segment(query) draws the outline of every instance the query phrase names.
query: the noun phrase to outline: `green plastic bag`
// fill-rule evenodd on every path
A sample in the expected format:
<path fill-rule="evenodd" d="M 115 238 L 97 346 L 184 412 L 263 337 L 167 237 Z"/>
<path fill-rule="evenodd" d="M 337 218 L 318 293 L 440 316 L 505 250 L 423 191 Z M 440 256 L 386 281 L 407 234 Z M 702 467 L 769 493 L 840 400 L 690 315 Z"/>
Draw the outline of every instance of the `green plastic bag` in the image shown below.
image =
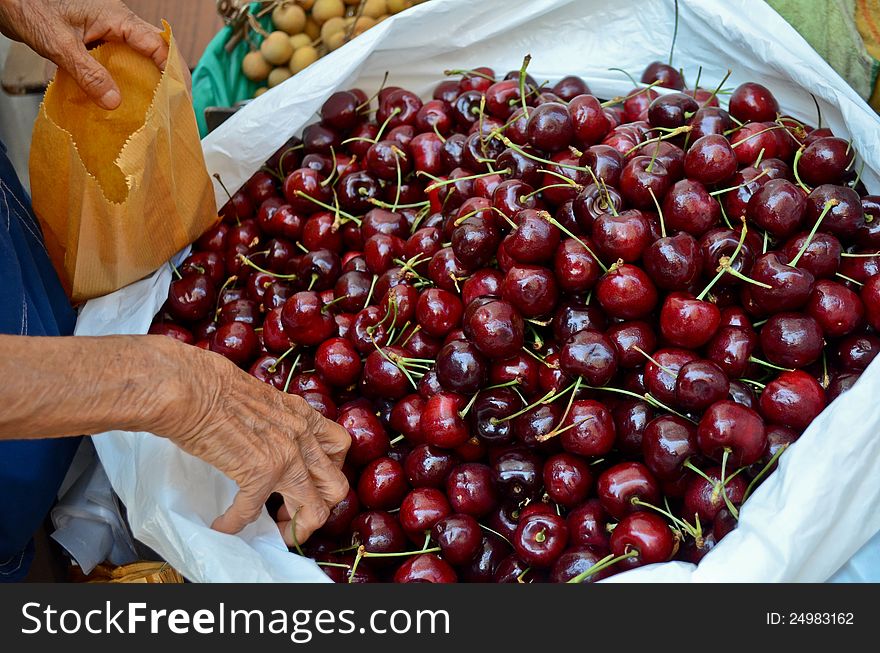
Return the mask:
<path fill-rule="evenodd" d="M 231 27 L 225 26 L 210 42 L 192 74 L 193 102 L 200 135 L 203 139 L 208 133 L 204 112 L 206 108 L 215 106 L 228 107 L 242 100 L 251 98 L 261 84 L 247 79 L 241 72 L 241 62 L 250 49 L 249 43 L 243 39 L 230 53 L 225 50 L 225 46 L 233 32 Z M 271 16 L 267 15 L 259 21 L 265 30 L 272 30 Z M 258 44 L 264 38 L 251 30 L 249 37 Z"/>

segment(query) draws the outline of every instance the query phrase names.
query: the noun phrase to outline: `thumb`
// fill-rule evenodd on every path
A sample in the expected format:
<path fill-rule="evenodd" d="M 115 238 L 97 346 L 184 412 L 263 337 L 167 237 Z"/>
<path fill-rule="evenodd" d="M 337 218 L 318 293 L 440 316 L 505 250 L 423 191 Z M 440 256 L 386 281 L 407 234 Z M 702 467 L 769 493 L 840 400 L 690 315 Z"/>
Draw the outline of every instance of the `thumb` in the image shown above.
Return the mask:
<path fill-rule="evenodd" d="M 121 94 L 115 82 L 107 69 L 91 56 L 85 47 L 79 40 L 74 39 L 69 47 L 63 49 L 60 60 L 55 60 L 57 64 L 72 76 L 81 89 L 97 104 L 101 107 L 108 110 L 116 109 L 121 104 Z"/>
<path fill-rule="evenodd" d="M 263 492 L 258 488 L 248 486 L 240 489 L 229 508 L 213 522 L 212 529 L 229 534 L 237 533 L 250 523 L 256 520 L 260 515 L 269 492 Z"/>

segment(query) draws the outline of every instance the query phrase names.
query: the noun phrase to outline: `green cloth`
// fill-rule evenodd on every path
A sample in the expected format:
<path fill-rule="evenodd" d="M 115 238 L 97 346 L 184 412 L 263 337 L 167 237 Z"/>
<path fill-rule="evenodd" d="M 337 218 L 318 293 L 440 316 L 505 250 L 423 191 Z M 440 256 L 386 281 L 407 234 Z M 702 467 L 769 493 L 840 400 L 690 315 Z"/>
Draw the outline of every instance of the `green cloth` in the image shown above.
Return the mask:
<path fill-rule="evenodd" d="M 877 75 L 878 63 L 867 51 L 856 24 L 856 0 L 767 0 L 770 5 L 797 30 L 812 47 L 864 98 L 868 98 L 873 90 Z"/>
<path fill-rule="evenodd" d="M 226 26 L 212 39 L 192 74 L 193 102 L 201 138 L 208 134 L 204 113 L 205 109 L 212 106 L 229 107 L 242 100 L 251 98 L 261 84 L 249 81 L 241 72 L 241 62 L 250 49 L 248 42 L 243 40 L 230 53 L 225 50 L 225 45 L 232 34 L 232 27 Z M 271 30 L 271 16 L 267 15 L 260 22 L 265 29 Z M 259 43 L 263 38 L 251 30 L 248 35 L 255 43 Z"/>

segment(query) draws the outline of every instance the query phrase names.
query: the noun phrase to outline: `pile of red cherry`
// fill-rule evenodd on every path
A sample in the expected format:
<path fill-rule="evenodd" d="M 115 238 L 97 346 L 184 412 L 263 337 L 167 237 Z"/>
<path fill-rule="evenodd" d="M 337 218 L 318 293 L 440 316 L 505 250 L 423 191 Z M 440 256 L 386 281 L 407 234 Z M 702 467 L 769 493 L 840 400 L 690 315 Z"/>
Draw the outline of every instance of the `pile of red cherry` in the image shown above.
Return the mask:
<path fill-rule="evenodd" d="M 287 142 L 221 209 L 221 221 L 193 245 L 151 330 L 219 353 L 281 391 L 299 394 L 318 411 L 349 429 L 353 442 L 344 470 L 353 489 L 304 548 L 337 581 L 525 582 L 592 581 L 640 565 L 676 559 L 696 562 L 737 525 L 739 507 L 826 404 L 851 387 L 880 348 L 880 198 L 865 195 L 850 142 L 781 114 L 773 94 L 760 84 L 744 83 L 729 93 L 729 109 L 719 108 L 719 90 L 686 89 L 681 74 L 665 64 L 652 63 L 629 95 L 601 102 L 579 77 L 567 77 L 547 89 L 525 73 L 526 63 L 500 80 L 490 68 L 449 72 L 426 103 L 404 88 L 383 87 L 375 110 L 361 89 L 333 93 L 320 108 L 321 120 Z"/>

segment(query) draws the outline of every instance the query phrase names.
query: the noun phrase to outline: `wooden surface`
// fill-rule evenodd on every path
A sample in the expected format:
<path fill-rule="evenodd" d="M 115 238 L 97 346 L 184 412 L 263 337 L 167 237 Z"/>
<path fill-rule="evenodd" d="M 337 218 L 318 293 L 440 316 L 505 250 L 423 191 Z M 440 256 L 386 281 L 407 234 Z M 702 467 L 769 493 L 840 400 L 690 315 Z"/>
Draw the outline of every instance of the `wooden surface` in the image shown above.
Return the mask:
<path fill-rule="evenodd" d="M 179 47 L 190 68 L 194 68 L 208 43 L 224 24 L 217 13 L 215 0 L 127 0 L 126 4 L 146 21 L 159 26 L 163 17 L 172 27 Z M 41 93 L 54 75 L 55 68 L 53 64 L 36 54 L 23 44 L 13 43 L 10 48 L 3 71 L 2 86 L 7 93 L 14 94 Z"/>

